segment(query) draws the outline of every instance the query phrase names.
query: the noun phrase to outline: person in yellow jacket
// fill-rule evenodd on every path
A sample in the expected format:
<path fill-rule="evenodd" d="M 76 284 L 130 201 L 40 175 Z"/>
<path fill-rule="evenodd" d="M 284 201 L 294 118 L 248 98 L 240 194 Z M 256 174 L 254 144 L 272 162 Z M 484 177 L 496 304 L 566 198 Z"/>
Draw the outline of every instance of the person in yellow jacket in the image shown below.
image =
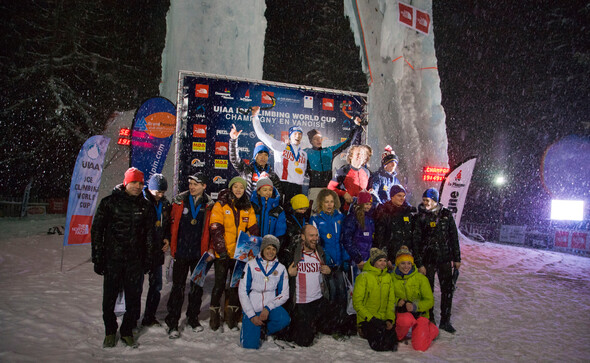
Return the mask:
<path fill-rule="evenodd" d="M 392 277 L 387 271 L 387 254 L 383 251 L 373 247 L 370 251 L 370 256 L 369 263 L 365 263 L 363 267 L 363 271 L 356 279 L 353 292 L 353 306 L 357 313 L 357 323 L 360 335 L 368 340 L 370 346 L 373 350 L 380 351 L 396 351 L 398 342 L 394 326 L 395 318 L 395 307 L 396 297 L 394 291 Z"/>
<path fill-rule="evenodd" d="M 420 351 L 424 351 L 428 349 L 432 342 L 438 335 L 439 331 L 435 324 L 429 320 L 429 310 L 434 306 L 434 300 L 432 291 L 427 277 L 418 272 L 412 255 L 408 247 L 404 245 L 402 245 L 396 255 L 395 264 L 395 269 L 392 274 L 396 300 L 396 333 L 399 340 L 403 339 L 412 328 L 411 339 L 413 348 Z"/>
<path fill-rule="evenodd" d="M 215 276 L 215 281 L 211 296 L 211 303 L 210 328 L 215 331 L 221 326 L 220 307 L 221 297 L 225 289 L 228 273 L 232 274 L 236 262 L 233 258 L 240 230 L 254 236 L 260 235 L 254 210 L 246 193 L 247 183 L 242 177 L 234 177 L 229 183 L 228 188 L 219 193 L 218 200 L 212 208 L 209 227 L 210 233 L 210 240 L 209 253 L 215 253 L 216 258 L 214 262 Z M 230 329 L 235 330 L 240 319 L 239 313 L 239 299 L 237 286 L 227 289 L 226 296 L 228 303 L 227 315 L 224 319 Z"/>

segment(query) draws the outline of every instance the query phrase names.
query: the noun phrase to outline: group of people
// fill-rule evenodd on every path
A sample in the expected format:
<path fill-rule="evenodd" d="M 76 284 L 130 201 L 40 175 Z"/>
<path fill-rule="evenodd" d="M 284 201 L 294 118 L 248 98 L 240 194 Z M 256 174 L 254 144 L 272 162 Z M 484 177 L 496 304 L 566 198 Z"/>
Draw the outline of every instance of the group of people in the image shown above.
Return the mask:
<path fill-rule="evenodd" d="M 172 258 L 172 284 L 165 321 L 170 340 L 180 337 L 180 321 L 188 275 L 206 252 L 214 271 L 214 285 L 211 293 L 209 327 L 215 331 L 226 325 L 231 330 L 240 330 L 240 343 L 244 348 L 257 349 L 268 335 L 303 346 L 312 346 L 317 333 L 329 334 L 338 338 L 357 334 L 366 339 L 373 350 L 395 351 L 399 340 L 410 339 L 415 350 L 426 350 L 441 330 L 455 333 L 450 321 L 453 290 L 453 268 L 459 269 L 461 261 L 457 230 L 451 212 L 439 204 L 438 190 L 432 188 L 425 191 L 418 211 L 405 201 L 406 193 L 396 176 L 398 158 L 390 148 L 383 153 L 379 171 L 371 174 L 366 165 L 372 154 L 370 146 L 360 144 L 362 130 L 358 118 L 347 140 L 330 147 L 322 147 L 323 137 L 317 129 L 307 133 L 312 148 L 302 149 L 303 130 L 297 126 L 289 128 L 289 140 L 279 141 L 264 132 L 258 116 L 259 108 L 252 107 L 253 127 L 261 142 L 256 145 L 250 163 L 243 162 L 238 153 L 239 132 L 234 126 L 230 132 L 230 160 L 237 174 L 214 202 L 206 192 L 209 179 L 203 172 L 188 176 L 188 190 L 180 193 L 169 202 L 166 197 L 167 179 L 161 174 L 153 174 L 144 186 L 144 174 L 134 167 L 126 171 L 124 181 L 100 202 L 92 227 L 92 260 L 96 273 L 104 276 L 103 294 L 104 348 L 117 345 L 117 321 L 114 309 L 119 290 L 125 291 L 126 309 L 120 329 L 121 340 L 128 346 L 137 347 L 133 332 L 140 317 L 140 302 L 145 273 L 149 275 L 149 287 L 141 326 L 159 325 L 156 316 L 162 285 L 162 268 L 165 253 L 169 251 Z M 237 287 L 227 283 L 236 266 L 234 255 L 239 233 L 262 237 L 259 254 L 247 262 Z M 190 280 L 185 330 L 202 331 L 199 315 L 201 311 L 203 287 Z M 435 326 L 433 289 L 435 273 L 439 280 L 441 292 L 441 314 L 439 327 Z M 332 173 L 332 163 L 335 157 L 348 148 L 347 164 Z M 304 176 L 309 177 L 310 190 L 304 195 L 302 185 Z M 268 163 L 271 150 L 274 154 L 274 168 Z"/>

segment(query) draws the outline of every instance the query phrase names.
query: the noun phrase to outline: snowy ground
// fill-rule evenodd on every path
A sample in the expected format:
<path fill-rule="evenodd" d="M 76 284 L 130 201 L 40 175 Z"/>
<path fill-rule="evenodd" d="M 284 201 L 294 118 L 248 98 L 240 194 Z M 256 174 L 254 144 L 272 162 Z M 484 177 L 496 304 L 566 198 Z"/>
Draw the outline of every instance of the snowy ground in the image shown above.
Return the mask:
<path fill-rule="evenodd" d="M 170 361 L 188 361 L 211 362 L 278 360 L 285 362 L 318 361 L 336 361 L 345 362 L 398 360 L 409 361 L 590 361 L 590 259 L 566 254 L 462 240 L 463 264 L 455 298 L 453 322 L 458 331 L 454 336 L 443 331 L 426 353 L 413 351 L 410 345 L 400 345 L 398 353 L 372 352 L 365 341 L 355 336 L 344 343 L 327 336 L 321 337 L 313 347 L 282 350 L 272 342 L 266 342 L 259 351 L 247 351 L 238 346 L 239 332 L 215 333 L 206 329 L 201 333 L 183 332 L 181 339 L 170 341 L 162 328 L 152 328 L 138 337 L 139 349 L 126 348 L 119 342 L 117 348 L 106 350 L 101 347 L 104 334 L 101 312 L 102 278 L 94 274 L 90 260 L 90 245 L 70 246 L 65 249 L 64 272 L 60 272 L 62 236 L 46 234 L 49 227 L 64 224 L 65 217 L 46 216 L 28 220 L 0 219 L 0 292 L 0 361 Z M 212 281 L 207 282 L 201 318 L 206 326 L 208 317 L 208 300 Z M 170 285 L 165 285 L 158 315 L 160 321 L 164 319 Z"/>

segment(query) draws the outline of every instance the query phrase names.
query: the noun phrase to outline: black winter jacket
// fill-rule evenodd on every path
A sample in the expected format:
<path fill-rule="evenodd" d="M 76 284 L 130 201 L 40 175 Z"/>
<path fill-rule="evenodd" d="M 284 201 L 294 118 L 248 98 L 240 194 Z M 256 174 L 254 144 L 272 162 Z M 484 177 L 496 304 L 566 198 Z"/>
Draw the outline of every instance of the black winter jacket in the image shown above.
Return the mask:
<path fill-rule="evenodd" d="M 375 224 L 376 225 L 373 246 L 386 251 L 388 260 L 395 264 L 395 260 L 396 254 L 402 245 L 406 245 L 415 255 L 413 240 L 413 228 L 415 208 L 406 203 L 399 207 L 395 206 L 390 202 L 378 206 L 374 214 Z M 415 256 L 416 265 L 420 264 L 419 256 Z"/>
<path fill-rule="evenodd" d="M 439 264 L 453 261 L 457 263 L 461 261 L 460 249 L 457 228 L 453 217 L 451 211 L 439 204 L 432 210 L 426 210 L 421 203 L 415 220 L 414 233 L 414 245 L 420 264 L 416 263 L 417 268 L 427 264 Z"/>
<path fill-rule="evenodd" d="M 164 244 L 163 240 L 166 239 L 170 242 L 171 236 L 171 232 L 170 228 L 171 222 L 171 204 L 165 196 L 160 199 L 162 205 L 162 209 L 159 224 L 156 222 L 154 226 L 154 238 L 153 243 L 154 245 L 153 267 L 158 267 L 164 264 L 165 258 L 165 254 L 162 250 Z M 158 204 L 146 185 L 143 192 L 144 198 L 152 205 L 157 218 L 157 213 L 155 210 Z"/>
<path fill-rule="evenodd" d="M 91 230 L 92 260 L 98 270 L 103 270 L 109 264 L 124 264 L 138 261 L 144 266 L 144 271 L 148 271 L 154 260 L 154 226 L 156 219 L 156 214 L 154 209 L 141 193 L 136 198 L 126 193 L 124 186 L 121 184 L 115 187 L 111 195 L 106 197 L 101 200 L 94 218 Z"/>

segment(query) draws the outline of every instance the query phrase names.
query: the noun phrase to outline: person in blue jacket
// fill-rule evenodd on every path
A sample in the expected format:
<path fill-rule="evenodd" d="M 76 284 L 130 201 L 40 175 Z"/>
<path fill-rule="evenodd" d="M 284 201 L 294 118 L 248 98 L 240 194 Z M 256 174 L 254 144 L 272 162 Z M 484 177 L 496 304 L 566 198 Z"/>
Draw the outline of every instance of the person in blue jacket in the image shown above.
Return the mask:
<path fill-rule="evenodd" d="M 376 204 L 384 204 L 390 200 L 390 190 L 395 185 L 401 185 L 400 181 L 398 180 L 396 170 L 399 160 L 396 154 L 392 153 L 383 156 L 381 163 L 382 165 L 377 172 L 372 175 L 369 181 L 369 188 L 372 188 Z"/>
<path fill-rule="evenodd" d="M 280 195 L 278 191 L 273 185 L 272 180 L 266 177 L 261 177 L 256 184 L 256 189 L 252 194 L 251 198 L 252 206 L 255 212 L 261 235 L 264 236 L 270 234 L 278 238 L 282 244 L 285 237 L 287 224 L 286 223 L 286 216 L 284 211 L 280 204 Z"/>
<path fill-rule="evenodd" d="M 345 249 L 350 256 L 352 261 L 362 269 L 364 262 L 370 258 L 370 251 L 373 245 L 373 237 L 375 230 L 375 223 L 371 215 L 372 201 L 371 194 L 366 191 L 361 191 L 354 206 L 353 204 L 352 211 L 344 218 L 341 242 Z"/>

